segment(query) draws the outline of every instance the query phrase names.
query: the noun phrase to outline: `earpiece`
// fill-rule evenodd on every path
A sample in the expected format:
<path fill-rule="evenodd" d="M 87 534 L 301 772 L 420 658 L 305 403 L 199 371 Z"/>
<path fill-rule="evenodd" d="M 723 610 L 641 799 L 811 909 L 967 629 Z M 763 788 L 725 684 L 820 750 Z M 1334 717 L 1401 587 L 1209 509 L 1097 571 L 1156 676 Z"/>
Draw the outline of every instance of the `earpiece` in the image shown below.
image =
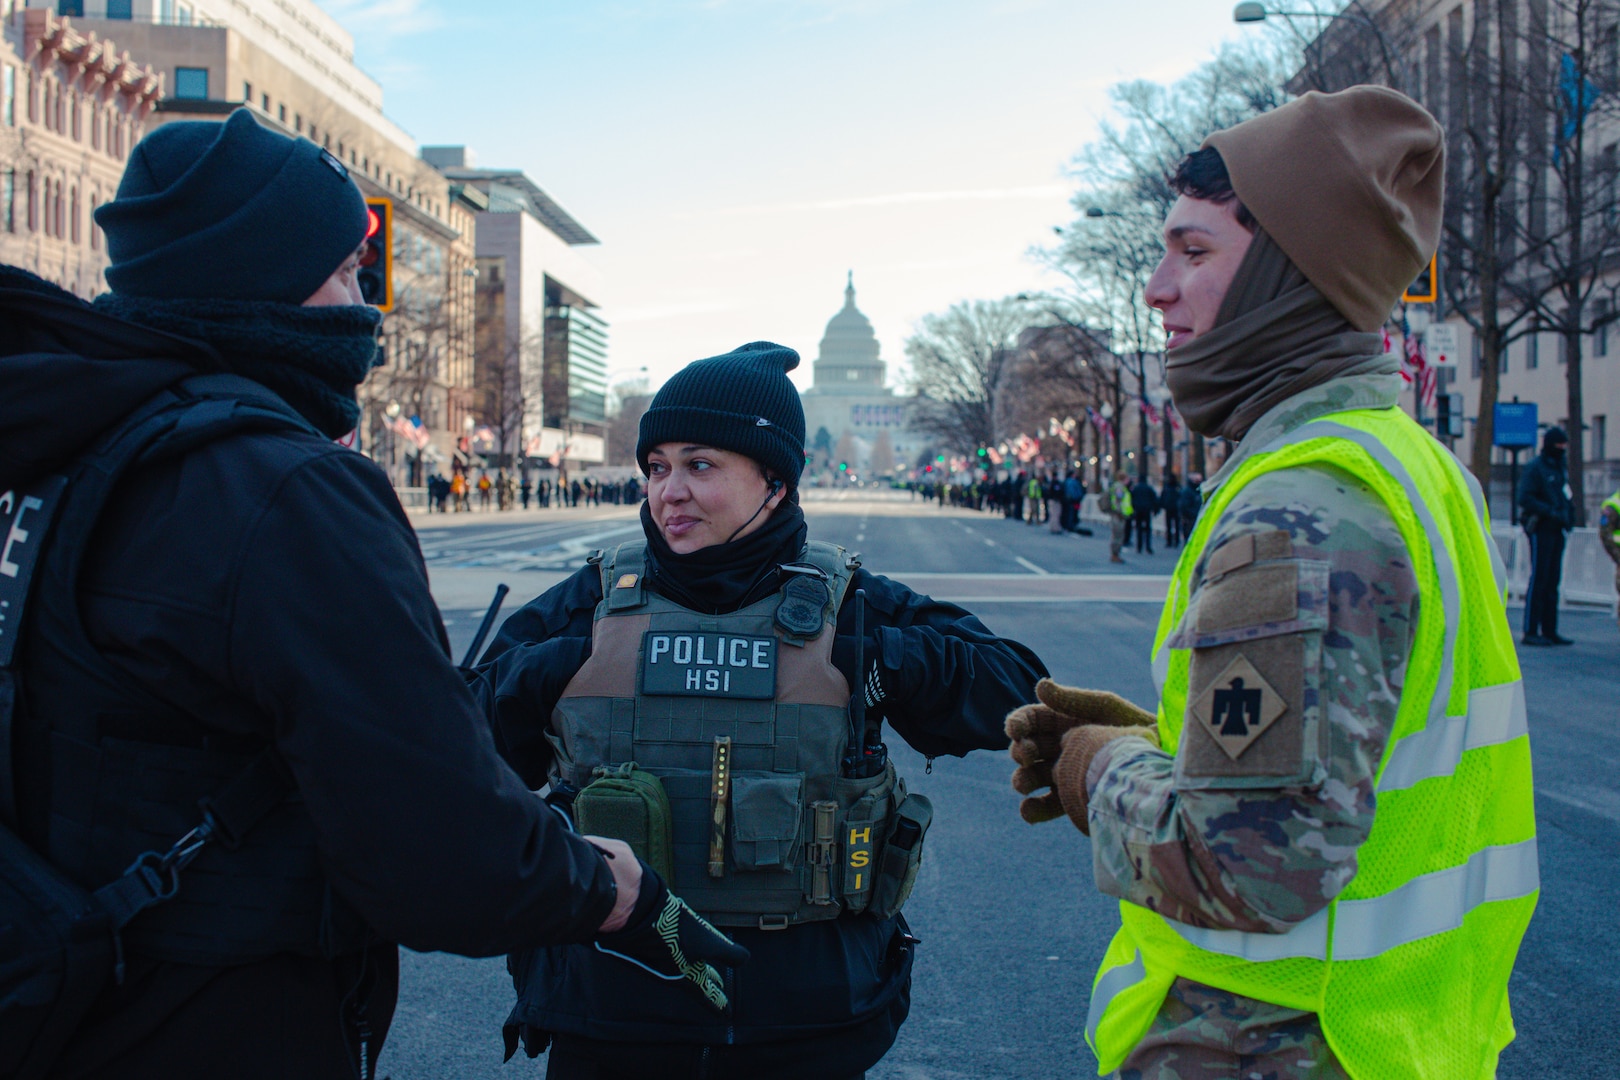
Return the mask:
<path fill-rule="evenodd" d="M 769 481 L 772 496 L 781 491 L 785 485 L 785 481 L 779 478 L 774 478 Z"/>

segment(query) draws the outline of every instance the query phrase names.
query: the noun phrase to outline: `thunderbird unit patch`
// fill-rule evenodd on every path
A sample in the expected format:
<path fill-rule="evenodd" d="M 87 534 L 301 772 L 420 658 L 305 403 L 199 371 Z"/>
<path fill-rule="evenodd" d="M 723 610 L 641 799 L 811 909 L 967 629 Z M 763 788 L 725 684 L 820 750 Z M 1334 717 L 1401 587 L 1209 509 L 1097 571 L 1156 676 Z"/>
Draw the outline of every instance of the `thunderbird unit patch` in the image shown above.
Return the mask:
<path fill-rule="evenodd" d="M 1234 761 L 1243 755 L 1261 734 L 1286 712 L 1287 704 L 1248 660 L 1239 654 L 1194 703 L 1192 711 L 1224 752 Z"/>

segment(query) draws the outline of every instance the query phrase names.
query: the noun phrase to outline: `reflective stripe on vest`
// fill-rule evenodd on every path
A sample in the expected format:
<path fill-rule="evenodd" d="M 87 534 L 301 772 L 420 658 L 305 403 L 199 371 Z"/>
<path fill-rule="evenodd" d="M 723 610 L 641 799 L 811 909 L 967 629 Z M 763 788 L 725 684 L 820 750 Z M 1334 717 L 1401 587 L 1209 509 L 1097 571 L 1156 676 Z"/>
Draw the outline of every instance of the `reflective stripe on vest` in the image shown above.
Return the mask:
<path fill-rule="evenodd" d="M 1423 591 L 1409 668 L 1396 725 L 1377 775 L 1378 814 L 1353 878 L 1335 902 L 1281 935 L 1195 928 L 1122 903 L 1123 923 L 1095 983 L 1086 1032 L 1105 1072 L 1118 1067 L 1150 1023 L 1178 974 L 1248 996 L 1320 1013 L 1325 1034 L 1350 1075 L 1485 1076 L 1511 1032 L 1505 996 L 1507 975 L 1539 889 L 1524 697 L 1504 613 L 1484 597 L 1488 580 L 1503 597 L 1505 570 L 1488 534 L 1483 493 L 1467 473 L 1404 414 L 1391 410 L 1355 410 L 1305 424 L 1241 462 L 1204 517 L 1178 564 L 1155 643 L 1152 672 L 1160 692 L 1160 742 L 1174 754 L 1185 710 L 1190 653 L 1164 645 L 1190 605 L 1190 577 L 1218 520 L 1243 485 L 1272 470 L 1324 463 L 1362 476 L 1399 525 Z M 1435 1021 L 1433 994 L 1444 995 L 1444 1020 Z M 1438 836 L 1434 823 L 1451 821 L 1457 826 Z"/>
<path fill-rule="evenodd" d="M 1475 854 L 1467 863 L 1415 878 L 1390 893 L 1370 899 L 1340 901 L 1333 907 L 1333 955 L 1329 956 L 1329 909 L 1324 908 L 1283 935 L 1202 929 L 1165 919 L 1182 937 L 1202 949 L 1257 962 L 1299 957 L 1321 960 L 1354 960 L 1371 958 L 1398 946 L 1461 927 L 1467 914 L 1482 903 L 1526 897 L 1539 888 L 1537 840 L 1533 837 L 1518 844 L 1487 848 Z"/>

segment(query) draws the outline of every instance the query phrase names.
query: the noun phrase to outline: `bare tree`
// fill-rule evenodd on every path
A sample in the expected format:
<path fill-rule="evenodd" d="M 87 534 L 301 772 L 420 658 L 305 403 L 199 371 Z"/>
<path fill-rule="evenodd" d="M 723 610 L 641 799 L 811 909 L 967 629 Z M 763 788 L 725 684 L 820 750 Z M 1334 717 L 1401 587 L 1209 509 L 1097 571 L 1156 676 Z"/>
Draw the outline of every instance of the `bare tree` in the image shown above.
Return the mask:
<path fill-rule="evenodd" d="M 1059 243 L 1035 254 L 1069 280 L 1069 290 L 1045 303 L 1047 322 L 1085 330 L 1073 343 L 1086 343 L 1088 394 L 1110 411 L 1114 461 L 1121 461 L 1121 444 L 1127 422 L 1134 424 L 1140 469 L 1147 469 L 1149 426 L 1142 410 L 1151 384 L 1162 383 L 1163 326 L 1144 298 L 1147 281 L 1163 252 L 1161 226 L 1177 196 L 1168 183 L 1181 159 L 1199 147 L 1207 135 L 1280 105 L 1289 98 L 1285 86 L 1299 67 L 1298 48 L 1273 39 L 1259 38 L 1227 46 L 1187 77 L 1170 86 L 1140 80 L 1119 84 L 1112 89 L 1115 119 L 1102 125 L 1100 138 L 1077 153 L 1071 173 L 1079 183 L 1071 203 L 1078 215 L 1069 225 L 1055 228 Z M 1203 472 L 1203 441 L 1193 437 L 1194 469 Z M 1099 351 L 1089 343 L 1100 331 L 1106 345 Z"/>
<path fill-rule="evenodd" d="M 1560 358 L 1565 366 L 1567 417 L 1569 427 L 1568 472 L 1577 525 L 1586 523 L 1583 344 L 1599 322 L 1610 320 L 1617 283 L 1603 273 L 1620 263 L 1620 213 L 1616 203 L 1617 161 L 1614 141 L 1593 155 L 1590 142 L 1611 125 L 1620 109 L 1602 90 L 1618 73 L 1608 70 L 1615 31 L 1615 6 L 1605 0 L 1530 0 L 1525 30 L 1528 77 L 1523 85 L 1532 102 L 1547 103 L 1534 115 L 1533 139 L 1552 151 L 1526 154 L 1529 165 L 1547 170 L 1546 207 L 1532 207 L 1527 219 L 1535 231 L 1524 239 L 1527 266 L 1508 283 L 1534 330 L 1548 330 L 1558 334 Z M 1533 200 L 1539 193 L 1533 184 L 1528 194 Z"/>
<path fill-rule="evenodd" d="M 880 431 L 875 440 L 869 456 L 868 471 L 874 477 L 891 476 L 898 468 L 891 437 L 887 431 Z"/>
<path fill-rule="evenodd" d="M 1017 339 L 1028 320 L 1027 304 L 1013 297 L 1000 300 L 959 302 L 944 312 L 925 316 L 904 346 L 911 365 L 911 387 L 917 396 L 913 411 L 913 426 L 938 438 L 947 448 L 972 454 L 977 448 L 995 445 L 999 438 L 998 409 L 1003 394 L 1014 389 L 1008 376 L 1017 356 Z"/>
<path fill-rule="evenodd" d="M 1529 307 L 1516 303 L 1508 287 L 1524 270 L 1529 252 L 1526 242 L 1538 229 L 1527 213 L 1521 225 L 1519 212 L 1539 198 L 1539 172 L 1523 169 L 1526 142 L 1534 143 L 1535 104 L 1527 100 L 1517 0 L 1477 0 L 1466 34 L 1461 8 L 1445 20 L 1443 45 L 1439 25 L 1427 35 L 1428 81 L 1424 95 L 1433 104 L 1445 98 L 1444 122 L 1448 133 L 1446 203 L 1440 259 L 1441 284 L 1449 309 L 1462 316 L 1477 337 L 1481 386 L 1470 468 L 1488 494 L 1494 441 L 1494 407 L 1499 397 L 1500 373 L 1508 345 L 1532 329 Z"/>

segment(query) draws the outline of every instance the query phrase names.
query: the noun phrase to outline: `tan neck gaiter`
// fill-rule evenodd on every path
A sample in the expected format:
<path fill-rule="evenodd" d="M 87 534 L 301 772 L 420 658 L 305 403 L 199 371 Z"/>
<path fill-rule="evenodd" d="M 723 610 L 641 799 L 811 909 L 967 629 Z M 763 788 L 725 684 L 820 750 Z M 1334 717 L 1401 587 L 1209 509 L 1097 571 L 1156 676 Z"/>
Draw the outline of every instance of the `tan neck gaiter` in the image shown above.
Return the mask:
<path fill-rule="evenodd" d="M 1256 420 L 1283 400 L 1329 380 L 1350 375 L 1398 372 L 1398 359 L 1382 352 L 1380 334 L 1356 331 L 1349 321 L 1310 283 L 1263 229 L 1257 229 L 1250 247 L 1231 284 L 1212 329 L 1167 353 L 1166 380 L 1175 406 L 1195 433 L 1239 441 Z"/>

